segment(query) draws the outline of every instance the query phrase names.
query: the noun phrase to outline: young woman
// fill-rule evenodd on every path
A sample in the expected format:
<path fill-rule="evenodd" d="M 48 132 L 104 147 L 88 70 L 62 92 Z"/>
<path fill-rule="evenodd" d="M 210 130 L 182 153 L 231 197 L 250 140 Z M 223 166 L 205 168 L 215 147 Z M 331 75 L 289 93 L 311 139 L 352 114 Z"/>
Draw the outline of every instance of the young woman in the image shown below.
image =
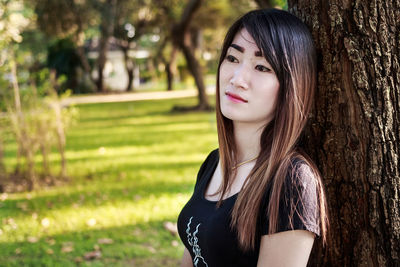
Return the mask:
<path fill-rule="evenodd" d="M 219 149 L 212 151 L 200 168 L 192 197 L 185 206 L 178 217 L 178 230 L 185 247 L 181 266 L 229 267 L 234 266 L 306 266 L 316 235 L 325 241 L 327 228 L 326 202 L 319 172 L 310 158 L 298 148 L 298 141 L 310 111 L 316 83 L 316 71 L 315 52 L 310 34 L 305 25 L 296 17 L 285 11 L 273 9 L 250 11 L 233 24 L 227 34 L 222 48 L 217 77 L 217 97 L 216 106 Z"/>

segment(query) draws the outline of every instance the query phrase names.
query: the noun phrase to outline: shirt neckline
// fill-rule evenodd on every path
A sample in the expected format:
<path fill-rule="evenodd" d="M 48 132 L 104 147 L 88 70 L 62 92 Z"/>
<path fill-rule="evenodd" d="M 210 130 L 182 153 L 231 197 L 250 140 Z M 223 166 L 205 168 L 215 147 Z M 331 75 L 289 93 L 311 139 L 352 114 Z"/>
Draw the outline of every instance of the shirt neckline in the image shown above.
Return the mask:
<path fill-rule="evenodd" d="M 203 201 L 214 204 L 218 203 L 218 201 L 212 200 L 207 199 L 205 196 L 206 190 L 209 183 L 215 171 L 219 161 L 219 152 L 218 150 L 215 162 L 213 162 L 213 164 L 210 170 L 210 172 L 208 172 L 205 178 L 206 178 L 200 191 L 201 195 L 202 196 L 200 196 Z M 240 191 L 222 200 L 223 201 L 225 201 L 236 198 Z"/>

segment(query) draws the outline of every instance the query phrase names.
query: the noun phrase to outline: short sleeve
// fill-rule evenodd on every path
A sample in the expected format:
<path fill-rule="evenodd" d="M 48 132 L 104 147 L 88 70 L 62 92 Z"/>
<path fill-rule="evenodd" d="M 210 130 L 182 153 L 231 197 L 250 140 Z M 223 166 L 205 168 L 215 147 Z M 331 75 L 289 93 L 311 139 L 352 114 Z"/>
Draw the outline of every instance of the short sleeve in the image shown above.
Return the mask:
<path fill-rule="evenodd" d="M 298 161 L 293 168 L 288 173 L 285 179 L 282 190 L 279 205 L 278 227 L 277 232 L 282 232 L 292 230 L 307 230 L 320 236 L 319 209 L 319 202 L 317 190 L 317 181 L 315 175 L 309 166 L 304 161 Z M 264 235 L 268 233 L 268 219 L 262 228 L 262 234 Z"/>

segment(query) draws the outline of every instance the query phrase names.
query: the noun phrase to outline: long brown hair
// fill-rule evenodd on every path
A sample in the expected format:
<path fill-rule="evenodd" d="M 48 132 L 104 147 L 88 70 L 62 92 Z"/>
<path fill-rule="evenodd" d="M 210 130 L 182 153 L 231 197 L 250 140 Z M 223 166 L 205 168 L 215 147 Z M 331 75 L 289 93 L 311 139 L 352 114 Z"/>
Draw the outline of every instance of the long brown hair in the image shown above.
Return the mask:
<path fill-rule="evenodd" d="M 236 230 L 240 246 L 244 250 L 254 249 L 256 242 L 257 221 L 262 212 L 266 212 L 269 223 L 268 233 L 271 234 L 277 231 L 278 223 L 279 202 L 286 175 L 291 168 L 294 158 L 305 162 L 314 177 L 317 190 L 319 224 L 323 241 L 325 244 L 328 222 L 326 202 L 320 174 L 317 168 L 310 158 L 298 148 L 298 140 L 307 121 L 307 117 L 311 110 L 313 97 L 316 86 L 316 60 L 315 50 L 311 36 L 306 26 L 295 16 L 285 11 L 274 9 L 266 9 L 252 11 L 244 15 L 233 24 L 228 31 L 224 41 L 218 67 L 216 97 L 216 109 L 219 149 L 223 178 L 223 182 L 217 193 L 222 193 L 217 206 L 222 204 L 223 198 L 230 188 L 235 174 L 232 170 L 237 161 L 237 150 L 234 138 L 232 121 L 222 115 L 220 106 L 219 85 L 219 72 L 221 64 L 225 58 L 227 50 L 236 35 L 243 27 L 249 32 L 276 74 L 280 84 L 274 118 L 263 130 L 260 140 L 260 153 L 255 165 L 247 178 L 238 196 L 232 212 L 231 227 Z M 267 211 L 260 211 L 265 191 L 269 184 L 271 191 Z"/>

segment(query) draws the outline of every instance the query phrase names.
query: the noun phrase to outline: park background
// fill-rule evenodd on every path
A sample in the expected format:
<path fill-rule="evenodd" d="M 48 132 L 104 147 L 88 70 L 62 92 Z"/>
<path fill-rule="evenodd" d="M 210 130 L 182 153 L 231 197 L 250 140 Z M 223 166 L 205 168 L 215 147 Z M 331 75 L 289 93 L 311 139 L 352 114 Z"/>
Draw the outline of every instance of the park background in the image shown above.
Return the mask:
<path fill-rule="evenodd" d="M 179 212 L 191 195 L 199 166 L 209 152 L 218 146 L 214 110 L 215 79 L 218 57 L 224 34 L 234 20 L 249 10 L 261 7 L 275 7 L 285 9 L 302 19 L 310 29 L 317 51 L 318 82 L 312 111 L 299 144 L 318 166 L 325 186 L 330 220 L 328 242 L 324 248 L 321 239 L 316 239 L 308 266 L 400 266 L 400 0 L 286 0 L 220 0 L 0 0 L 0 266 L 178 266 L 183 247 L 176 233 L 176 220 Z"/>
<path fill-rule="evenodd" d="M 0 98 L 0 266 L 177 266 L 183 253 L 183 247 L 176 232 L 176 222 L 179 212 L 191 195 L 198 169 L 208 153 L 217 146 L 214 106 L 216 68 L 220 49 L 226 29 L 237 17 L 259 6 L 255 1 L 191 1 L 112 0 L 98 1 L 85 0 L 39 1 L 23 0 L 11 1 L 1 0 L 0 9 Z M 283 0 L 267 3 L 280 8 L 287 7 Z"/>

